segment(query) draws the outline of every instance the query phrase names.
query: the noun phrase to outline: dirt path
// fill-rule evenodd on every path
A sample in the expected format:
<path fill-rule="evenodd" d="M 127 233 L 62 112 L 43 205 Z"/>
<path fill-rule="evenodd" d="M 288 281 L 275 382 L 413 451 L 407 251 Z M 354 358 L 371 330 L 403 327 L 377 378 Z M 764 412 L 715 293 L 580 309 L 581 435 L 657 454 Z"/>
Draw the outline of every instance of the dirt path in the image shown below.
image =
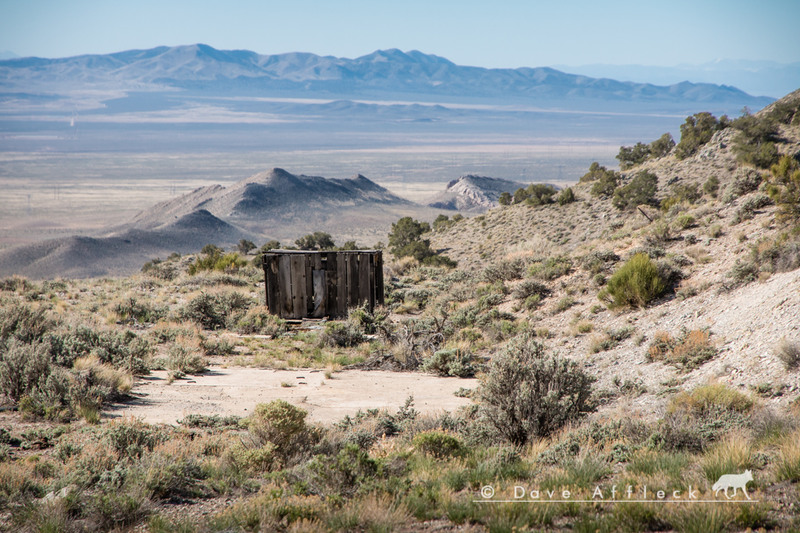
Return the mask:
<path fill-rule="evenodd" d="M 353 370 L 337 372 L 328 380 L 320 370 L 275 370 L 212 366 L 206 374 L 168 383 L 166 371 L 158 371 L 138 381 L 132 391 L 133 401 L 112 407 L 103 414 L 108 417 L 133 416 L 150 423 L 173 423 L 189 414 L 224 415 L 249 415 L 257 403 L 264 403 L 280 398 L 307 410 L 311 421 L 327 423 L 338 421 L 346 415 L 354 415 L 359 409 L 380 408 L 396 411 L 405 401 L 408 396 L 413 395 L 415 410 L 426 414 L 454 410 L 469 403 L 470 399 L 457 397 L 453 393 L 461 387 L 472 389 L 478 385 L 476 379 L 443 378 L 427 374 Z"/>

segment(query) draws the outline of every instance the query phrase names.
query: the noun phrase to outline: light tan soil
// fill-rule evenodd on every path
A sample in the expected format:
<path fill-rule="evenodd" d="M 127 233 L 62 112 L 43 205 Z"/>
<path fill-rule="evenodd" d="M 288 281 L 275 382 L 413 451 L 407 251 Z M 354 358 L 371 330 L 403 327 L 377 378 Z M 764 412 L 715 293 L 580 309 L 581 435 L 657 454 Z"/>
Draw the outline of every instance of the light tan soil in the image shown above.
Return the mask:
<path fill-rule="evenodd" d="M 277 399 L 283 399 L 308 411 L 310 421 L 325 423 L 339 421 L 346 415 L 354 415 L 357 411 L 377 408 L 395 412 L 409 396 L 413 396 L 415 409 L 424 415 L 454 410 L 470 403 L 470 399 L 457 397 L 453 393 L 461 387 L 471 389 L 477 386 L 477 379 L 444 378 L 426 374 L 352 370 L 337 372 L 328 380 L 321 370 L 276 370 L 212 366 L 207 373 L 168 383 L 166 371 L 158 371 L 137 381 L 132 391 L 133 401 L 114 406 L 103 413 L 108 417 L 130 416 L 139 418 L 148 423 L 174 423 L 190 414 L 246 416 L 254 411 L 255 405 Z"/>

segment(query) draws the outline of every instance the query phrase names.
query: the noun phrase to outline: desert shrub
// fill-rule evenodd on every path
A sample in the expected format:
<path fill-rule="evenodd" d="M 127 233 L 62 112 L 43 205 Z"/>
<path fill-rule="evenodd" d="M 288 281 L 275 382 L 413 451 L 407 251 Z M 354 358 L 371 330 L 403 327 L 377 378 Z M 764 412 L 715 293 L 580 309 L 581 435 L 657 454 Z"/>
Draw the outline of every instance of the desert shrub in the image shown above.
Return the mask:
<path fill-rule="evenodd" d="M 49 317 L 45 307 L 34 308 L 27 304 L 14 301 L 3 301 L 0 307 L 0 344 L 9 338 L 13 337 L 24 343 L 30 343 L 41 339 L 45 334 L 56 326 L 56 322 Z"/>
<path fill-rule="evenodd" d="M 147 452 L 151 452 L 155 446 L 166 439 L 166 435 L 162 433 L 156 428 L 136 419 L 125 419 L 117 421 L 113 421 L 106 425 L 103 431 L 104 440 L 121 459 L 134 459 L 142 457 Z"/>
<path fill-rule="evenodd" d="M 750 168 L 738 168 L 734 174 L 733 181 L 727 186 L 723 201 L 726 203 L 731 203 L 737 198 L 754 191 L 757 190 L 762 181 L 762 176 L 757 170 Z"/>
<path fill-rule="evenodd" d="M 530 279 L 526 279 L 516 286 L 512 293 L 513 297 L 521 300 L 525 300 L 534 295 L 538 295 L 540 300 L 546 297 L 550 292 L 548 288 L 542 283 L 536 280 Z"/>
<path fill-rule="evenodd" d="M 758 278 L 759 270 L 758 266 L 751 261 L 738 258 L 731 269 L 726 275 L 733 280 L 733 285 L 735 286 L 752 282 Z"/>
<path fill-rule="evenodd" d="M 142 266 L 141 271 L 142 273 L 160 280 L 171 281 L 178 275 L 178 271 L 176 263 L 170 260 L 164 261 L 159 258 L 155 258 L 152 260 L 147 262 Z"/>
<path fill-rule="evenodd" d="M 698 387 L 689 392 L 683 391 L 677 394 L 671 399 L 665 416 L 660 421 L 648 440 L 649 447 L 656 449 L 698 452 L 702 451 L 731 431 L 748 426 L 751 410 L 754 404 L 751 398 L 722 384 L 711 384 Z"/>
<path fill-rule="evenodd" d="M 124 324 L 139 323 L 153 323 L 165 317 L 167 313 L 167 306 L 155 306 L 148 302 L 139 300 L 136 297 L 130 296 L 116 303 L 112 309 L 118 316 L 120 322 Z"/>
<path fill-rule="evenodd" d="M 523 335 L 512 340 L 506 348 L 492 360 L 488 374 L 478 390 L 481 411 L 487 423 L 504 439 L 516 445 L 524 445 L 531 437 L 547 436 L 567 423 L 594 409 L 591 400 L 593 377 L 586 373 L 578 363 L 557 356 L 545 354 L 544 346 L 529 336 Z"/>
<path fill-rule="evenodd" d="M 589 171 L 579 179 L 581 183 L 588 182 L 593 182 L 590 192 L 593 196 L 605 198 L 611 197 L 617 185 L 619 178 L 619 174 L 613 170 L 609 170 L 605 167 L 593 162 L 590 166 Z"/>
<path fill-rule="evenodd" d="M 308 234 L 296 240 L 295 245 L 302 250 L 329 250 L 335 248 L 335 244 L 330 234 L 321 231 L 318 231 Z"/>
<path fill-rule="evenodd" d="M 403 217 L 396 222 L 392 224 L 392 228 L 388 236 L 390 250 L 396 258 L 412 257 L 424 264 L 434 266 L 454 267 L 457 263 L 448 257 L 440 254 L 431 248 L 429 239 L 422 239 L 421 236 L 431 230 L 430 225 L 425 222 L 420 222 L 410 217 Z"/>
<path fill-rule="evenodd" d="M 646 171 L 642 171 L 637 174 L 629 183 L 623 186 L 616 188 L 613 194 L 612 204 L 620 210 L 634 208 L 642 204 L 653 204 L 655 201 L 655 195 L 658 187 L 658 178 L 656 175 Z"/>
<path fill-rule="evenodd" d="M 696 221 L 695 217 L 689 214 L 682 214 L 676 218 L 675 222 L 678 227 L 683 230 L 687 229 L 695 225 Z"/>
<path fill-rule="evenodd" d="M 237 331 L 242 334 L 259 334 L 276 336 L 287 331 L 288 327 L 285 321 L 273 314 L 264 306 L 256 306 L 251 308 L 240 318 L 236 324 Z"/>
<path fill-rule="evenodd" d="M 728 121 L 724 114 L 719 121 L 710 113 L 706 112 L 702 112 L 693 115 L 686 118 L 685 123 L 680 126 L 681 137 L 680 141 L 675 148 L 675 154 L 678 159 L 684 159 L 694 154 L 711 139 L 714 133 L 728 126 Z"/>
<path fill-rule="evenodd" d="M 567 295 L 559 299 L 555 304 L 553 308 L 553 313 L 555 314 L 560 313 L 565 311 L 578 303 L 572 296 Z"/>
<path fill-rule="evenodd" d="M 22 397 L 32 392 L 40 383 L 44 383 L 52 371 L 48 345 L 41 343 L 25 343 L 13 337 L 4 343 L 0 352 L 0 392 L 15 403 L 20 401 Z"/>
<path fill-rule="evenodd" d="M 216 415 L 190 414 L 177 421 L 177 423 L 189 428 L 211 428 L 215 429 L 228 428 L 239 428 L 241 417 L 234 415 L 224 416 Z"/>
<path fill-rule="evenodd" d="M 568 274 L 572 268 L 572 263 L 571 259 L 565 256 L 548 257 L 545 261 L 537 261 L 531 264 L 528 270 L 529 276 L 540 279 L 550 281 Z"/>
<path fill-rule="evenodd" d="M 294 406 L 283 400 L 274 400 L 266 404 L 259 404 L 248 423 L 248 431 L 262 443 L 271 442 L 279 449 L 285 449 L 294 438 L 307 430 L 305 419 L 307 415 L 307 411 Z"/>
<path fill-rule="evenodd" d="M 783 363 L 786 369 L 790 371 L 799 367 L 800 367 L 800 342 L 796 341 L 791 341 L 783 338 L 780 342 L 776 350 L 776 352 L 779 358 Z"/>
<path fill-rule="evenodd" d="M 757 194 L 748 198 L 744 201 L 736 212 L 733 221 L 734 224 L 754 218 L 757 210 L 773 204 L 773 200 L 769 196 L 762 194 Z"/>
<path fill-rule="evenodd" d="M 604 335 L 594 338 L 590 344 L 590 353 L 596 353 L 611 350 L 617 346 L 623 341 L 629 338 L 633 335 L 635 328 L 631 326 L 626 326 L 618 328 L 609 328 Z"/>
<path fill-rule="evenodd" d="M 707 194 L 715 199 L 719 190 L 719 178 L 715 176 L 710 176 L 703 184 L 703 191 Z"/>
<path fill-rule="evenodd" d="M 199 374 L 207 371 L 207 359 L 200 353 L 191 347 L 184 346 L 183 344 L 176 343 L 169 347 L 168 356 L 165 363 L 165 367 L 170 371 L 170 375 L 174 378 L 180 378 L 187 374 Z"/>
<path fill-rule="evenodd" d="M 771 175 L 767 191 L 778 206 L 778 218 L 795 222 L 800 220 L 800 164 L 796 158 L 784 154 L 776 164 L 771 167 Z"/>
<path fill-rule="evenodd" d="M 611 250 L 596 250 L 588 254 L 581 259 L 581 267 L 593 274 L 597 274 L 606 271 L 609 263 L 613 263 L 619 261 L 620 257 Z"/>
<path fill-rule="evenodd" d="M 437 350 L 431 357 L 422 362 L 421 369 L 426 372 L 435 373 L 442 376 L 453 376 L 465 378 L 469 377 L 473 377 L 478 369 L 475 356 L 467 350 L 455 349 Z"/>
<path fill-rule="evenodd" d="M 661 361 L 675 366 L 685 371 L 696 368 L 716 356 L 717 350 L 710 340 L 710 332 L 706 330 L 683 330 L 680 336 L 676 338 L 665 332 L 657 332 L 648 349 L 647 356 L 648 361 Z"/>
<path fill-rule="evenodd" d="M 438 459 L 442 459 L 466 455 L 467 449 L 461 441 L 455 436 L 439 431 L 428 431 L 416 435 L 412 442 L 415 448 L 424 454 L 432 456 Z"/>
<path fill-rule="evenodd" d="M 601 299 L 609 301 L 611 307 L 619 307 L 627 305 L 634 307 L 643 307 L 664 292 L 666 285 L 659 275 L 657 267 L 646 254 L 638 253 L 618 269 L 609 279 L 606 287 L 600 294 Z"/>
<path fill-rule="evenodd" d="M 324 496 L 337 496 L 352 497 L 362 486 L 366 485 L 380 473 L 382 465 L 376 460 L 371 458 L 368 453 L 354 444 L 347 444 L 335 455 L 317 455 L 303 467 L 307 476 L 304 480 L 312 493 Z"/>
<path fill-rule="evenodd" d="M 632 146 L 621 146 L 619 152 L 615 157 L 619 161 L 621 170 L 626 170 L 634 166 L 641 164 L 649 158 L 651 154 L 651 149 L 649 145 L 639 142 Z"/>
<path fill-rule="evenodd" d="M 195 321 L 204 328 L 213 330 L 226 327 L 228 323 L 238 317 L 238 313 L 252 306 L 252 300 L 239 292 L 215 293 L 208 293 L 202 292 L 190 300 L 179 313 L 182 318 Z"/>
<path fill-rule="evenodd" d="M 188 274 L 194 275 L 202 271 L 218 271 L 235 272 L 247 265 L 247 261 L 241 257 L 238 253 L 226 253 L 221 249 L 213 245 L 207 245 L 201 250 L 203 255 L 196 258 L 188 267 Z"/>
<path fill-rule="evenodd" d="M 757 116 L 747 113 L 731 123 L 738 132 L 734 139 L 734 145 L 733 149 L 739 161 L 743 163 L 753 165 L 760 168 L 768 168 L 778 160 L 778 154 L 775 144 L 778 134 L 777 124 L 769 115 Z"/>
<path fill-rule="evenodd" d="M 672 398 L 668 407 L 668 412 L 686 411 L 698 415 L 706 414 L 717 409 L 742 413 L 749 412 L 755 404 L 752 398 L 738 391 L 723 384 L 700 385 L 689 392 L 683 390 Z"/>
<path fill-rule="evenodd" d="M 319 342 L 323 345 L 343 347 L 349 347 L 356 346 L 366 340 L 362 329 L 357 325 L 349 321 L 332 321 L 326 323 L 324 331 L 319 336 Z"/>
<path fill-rule="evenodd" d="M 527 205 L 536 206 L 554 203 L 552 198 L 558 191 L 554 186 L 546 184 L 532 184 L 525 188 L 519 188 L 514 194 L 512 203 L 517 204 L 525 202 Z"/>
<path fill-rule="evenodd" d="M 489 283 L 493 283 L 499 281 L 510 281 L 522 278 L 524 275 L 526 264 L 525 260 L 521 258 L 510 259 L 498 261 L 487 266 L 481 274 L 481 278 Z"/>
<path fill-rule="evenodd" d="M 54 331 L 45 336 L 45 341 L 49 343 L 52 360 L 57 364 L 70 368 L 77 358 L 89 355 L 94 355 L 103 363 L 108 363 L 115 367 L 127 369 L 134 374 L 141 375 L 149 373 L 146 361 L 152 351 L 149 342 L 132 331 L 96 330 L 84 325 L 79 325 L 71 329 Z"/>
<path fill-rule="evenodd" d="M 561 191 L 557 198 L 557 201 L 559 205 L 563 206 L 576 201 L 576 197 L 572 187 L 568 187 Z"/>

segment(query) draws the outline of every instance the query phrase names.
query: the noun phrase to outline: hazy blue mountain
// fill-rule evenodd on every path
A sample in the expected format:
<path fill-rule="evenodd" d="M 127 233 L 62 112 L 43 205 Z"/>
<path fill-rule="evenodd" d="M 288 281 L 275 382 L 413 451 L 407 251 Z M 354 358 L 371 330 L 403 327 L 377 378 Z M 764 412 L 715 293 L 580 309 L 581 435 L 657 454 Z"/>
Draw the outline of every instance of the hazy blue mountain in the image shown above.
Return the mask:
<path fill-rule="evenodd" d="M 646 82 L 662 85 L 668 85 L 686 81 L 701 83 L 732 85 L 752 95 L 761 95 L 778 98 L 800 88 L 800 62 L 786 64 L 768 61 L 721 60 L 697 65 L 681 65 L 670 67 L 639 65 L 621 65 L 599 64 L 576 66 L 554 66 L 562 71 L 589 76 L 604 77 L 637 82 Z"/>
<path fill-rule="evenodd" d="M 753 97 L 732 86 L 701 83 L 678 83 L 665 86 L 569 74 L 547 67 L 507 69 L 493 69 L 459 66 L 444 58 L 415 51 L 381 50 L 354 59 L 340 58 L 303 53 L 263 55 L 243 50 L 223 51 L 201 44 L 127 51 L 105 55 L 86 55 L 59 59 L 23 58 L 0 61 L 0 89 L 4 92 L 68 89 L 89 84 L 96 88 L 132 90 L 148 90 L 174 88 L 210 94 L 263 94 L 347 98 L 393 98 L 404 96 L 426 101 L 439 101 L 444 98 L 467 102 L 502 98 L 509 102 L 561 103 L 566 102 L 610 102 L 629 105 L 633 103 L 668 106 L 690 102 L 707 103 L 733 103 L 761 108 L 772 100 Z"/>

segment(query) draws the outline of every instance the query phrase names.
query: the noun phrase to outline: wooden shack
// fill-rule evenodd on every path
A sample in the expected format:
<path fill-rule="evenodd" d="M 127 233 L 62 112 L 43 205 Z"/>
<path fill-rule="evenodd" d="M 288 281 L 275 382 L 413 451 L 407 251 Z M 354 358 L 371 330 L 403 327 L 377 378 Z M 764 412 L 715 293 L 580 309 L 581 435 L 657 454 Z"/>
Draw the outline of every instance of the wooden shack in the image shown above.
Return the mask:
<path fill-rule="evenodd" d="M 384 292 L 382 252 L 377 250 L 333 251 L 272 250 L 263 254 L 263 265 L 265 276 L 267 306 L 271 313 L 285 319 L 319 318 L 326 317 L 335 318 L 346 317 L 348 308 L 366 304 L 370 311 L 384 303 Z"/>

